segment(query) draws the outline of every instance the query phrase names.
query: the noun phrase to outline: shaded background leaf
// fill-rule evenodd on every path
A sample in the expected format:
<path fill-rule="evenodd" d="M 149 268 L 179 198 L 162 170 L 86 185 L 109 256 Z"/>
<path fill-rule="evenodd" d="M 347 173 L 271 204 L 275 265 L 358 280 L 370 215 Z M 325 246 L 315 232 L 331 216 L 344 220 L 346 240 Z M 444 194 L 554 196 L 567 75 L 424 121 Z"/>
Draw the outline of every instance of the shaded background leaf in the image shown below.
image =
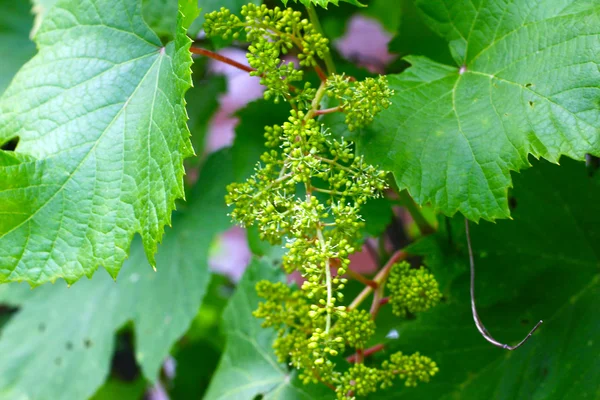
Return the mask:
<path fill-rule="evenodd" d="M 536 163 L 532 169 L 514 177 L 515 189 L 511 194 L 514 220 L 472 225 L 471 232 L 476 259 L 476 296 L 478 300 L 480 317 L 493 336 L 504 343 L 513 344 L 521 340 L 540 318 L 545 323 L 524 346 L 512 352 L 497 348 L 486 342 L 476 330 L 470 311 L 468 265 L 463 219 L 458 217 L 433 236 L 424 239 L 408 251 L 424 255 L 426 262 L 440 281 L 446 301 L 428 312 L 418 315 L 416 321 L 405 323 L 398 327 L 398 350 L 411 346 L 430 356 L 439 364 L 440 372 L 430 382 L 413 389 L 397 387 L 376 397 L 394 399 L 430 398 L 441 399 L 547 399 L 596 398 L 600 385 L 597 378 L 600 325 L 595 309 L 600 299 L 600 254 L 598 250 L 600 218 L 597 205 L 600 188 L 598 176 L 591 176 L 583 164 L 565 158 L 560 168 L 544 161 Z"/>
<path fill-rule="evenodd" d="M 135 337 L 135 356 L 145 377 L 152 381 L 156 380 L 161 365 L 174 342 L 186 331 L 202 302 L 210 277 L 207 260 L 210 245 L 214 236 L 231 226 L 224 201 L 225 187 L 232 180 L 231 155 L 227 150 L 210 156 L 194 192 L 189 195 L 189 201 L 174 218 L 174 228 L 168 231 L 157 255 L 157 272 L 149 266 L 140 241 L 135 241 L 130 258 L 125 263 L 122 274 L 117 284 L 104 272 L 98 273 L 93 280 L 82 281 L 70 288 L 62 284 L 48 285 L 32 290 L 24 285 L 13 284 L 0 286 L 0 302 L 21 307 L 19 311 L 2 330 L 0 342 L 0 398 L 45 398 L 80 399 L 89 397 L 104 381 L 108 373 L 113 352 L 115 331 L 129 321 L 133 322 Z"/>
<path fill-rule="evenodd" d="M 35 45 L 29 38 L 29 33 L 33 23 L 33 17 L 30 11 L 30 4 L 26 1 L 0 0 L 0 37 L 0 72 L 0 94 L 4 91 L 19 68 L 35 54 Z"/>

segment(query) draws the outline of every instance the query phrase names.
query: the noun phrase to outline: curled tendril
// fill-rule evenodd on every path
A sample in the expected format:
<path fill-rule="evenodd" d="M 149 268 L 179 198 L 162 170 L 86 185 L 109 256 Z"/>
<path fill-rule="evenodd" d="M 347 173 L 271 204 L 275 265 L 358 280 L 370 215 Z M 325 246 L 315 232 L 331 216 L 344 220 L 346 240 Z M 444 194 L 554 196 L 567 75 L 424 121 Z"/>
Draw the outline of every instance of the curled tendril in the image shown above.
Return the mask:
<path fill-rule="evenodd" d="M 470 291 L 472 315 L 476 326 L 478 330 L 485 339 L 492 344 L 497 347 L 512 351 L 523 345 L 539 327 L 544 322 L 541 320 L 537 323 L 524 339 L 514 346 L 502 343 L 493 338 L 482 322 L 477 312 L 474 289 L 475 275 L 475 271 L 474 260 L 470 237 L 468 220 L 465 217 L 465 229 L 467 240 L 469 254 L 470 268 Z"/>

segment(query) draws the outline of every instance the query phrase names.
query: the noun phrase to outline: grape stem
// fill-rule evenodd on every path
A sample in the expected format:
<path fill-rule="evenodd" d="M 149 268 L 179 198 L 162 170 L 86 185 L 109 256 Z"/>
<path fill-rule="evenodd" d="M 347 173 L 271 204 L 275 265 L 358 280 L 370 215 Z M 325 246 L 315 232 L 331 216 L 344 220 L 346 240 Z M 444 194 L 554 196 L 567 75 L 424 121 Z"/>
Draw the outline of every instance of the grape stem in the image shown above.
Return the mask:
<path fill-rule="evenodd" d="M 342 109 L 340 106 L 336 106 L 338 107 L 334 107 L 320 110 L 315 111 L 315 115 L 323 115 L 342 111 Z"/>
<path fill-rule="evenodd" d="M 224 63 L 239 69 L 246 72 L 254 72 L 255 69 L 246 65 L 240 63 L 230 58 L 211 51 L 206 49 L 201 48 L 192 46 L 190 50 L 193 54 L 202 55 Z"/>
<path fill-rule="evenodd" d="M 325 37 L 324 33 L 322 28 L 316 11 L 313 5 L 311 4 L 307 7 L 306 7 L 310 21 L 313 26 L 318 33 Z M 329 52 L 324 55 L 324 59 L 328 74 L 334 74 L 336 70 L 331 54 Z"/>
<path fill-rule="evenodd" d="M 346 273 L 351 278 L 367 286 L 369 286 L 376 290 L 379 285 L 376 282 L 367 278 L 361 274 L 354 271 L 350 269 L 348 269 Z"/>
<path fill-rule="evenodd" d="M 374 292 L 374 294 L 372 302 L 370 309 L 371 319 L 375 320 L 378 312 L 381 305 L 381 300 L 383 296 L 383 292 L 384 286 L 382 283 Z"/>
<path fill-rule="evenodd" d="M 325 262 L 326 284 L 327 293 L 326 314 L 326 326 L 325 333 L 328 334 L 331 328 L 331 318 L 332 296 L 332 283 L 331 274 L 330 261 L 328 257 Z M 323 252 L 327 251 L 326 245 L 321 229 L 317 229 L 317 236 L 321 246 Z"/>
<path fill-rule="evenodd" d="M 382 284 L 387 278 L 391 270 L 392 266 L 398 262 L 403 260 L 407 258 L 408 254 L 402 250 L 398 250 L 393 254 L 382 269 L 378 273 L 375 277 L 374 280 L 378 285 Z M 371 286 L 366 286 L 352 302 L 348 307 L 348 310 L 352 310 L 357 308 L 374 290 Z"/>
<path fill-rule="evenodd" d="M 253 68 L 238 62 L 230 58 L 209 50 L 200 47 L 190 46 L 190 52 L 194 54 L 201 55 L 205 56 L 217 61 L 221 62 L 239 69 L 246 72 L 251 73 L 257 71 Z M 292 92 L 298 91 L 296 87 L 290 84 L 287 88 Z M 264 77 L 264 74 L 259 77 Z"/>
<path fill-rule="evenodd" d="M 363 359 L 384 349 L 385 348 L 385 344 L 378 344 L 376 345 L 364 350 L 360 350 L 362 352 L 363 358 Z M 359 350 L 358 349 L 356 353 L 347 357 L 346 360 L 351 363 L 356 363 L 358 358 L 357 359 Z"/>

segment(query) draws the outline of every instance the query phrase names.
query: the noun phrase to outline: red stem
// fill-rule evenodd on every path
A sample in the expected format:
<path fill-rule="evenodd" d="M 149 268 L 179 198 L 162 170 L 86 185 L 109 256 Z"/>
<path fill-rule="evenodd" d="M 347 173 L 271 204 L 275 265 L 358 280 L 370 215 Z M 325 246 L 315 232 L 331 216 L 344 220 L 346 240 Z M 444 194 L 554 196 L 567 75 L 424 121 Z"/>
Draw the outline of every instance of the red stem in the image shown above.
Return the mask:
<path fill-rule="evenodd" d="M 190 52 L 195 53 L 193 54 L 203 55 L 213 59 L 227 64 L 249 73 L 255 71 L 255 69 L 248 66 L 240 63 L 230 58 L 226 57 L 214 52 L 202 48 L 194 47 L 190 47 Z"/>
<path fill-rule="evenodd" d="M 386 345 L 382 344 L 378 344 L 374 346 L 364 350 L 360 350 L 362 353 L 363 358 L 367 357 L 384 349 Z M 353 363 L 357 362 L 357 359 L 359 350 L 357 350 L 357 353 L 350 356 L 345 359 L 349 362 Z"/>
<path fill-rule="evenodd" d="M 370 310 L 371 317 L 374 321 L 376 318 L 381 304 L 381 300 L 383 295 L 383 286 L 380 286 L 375 290 Z"/>
<path fill-rule="evenodd" d="M 374 280 L 378 285 L 384 282 L 389 274 L 392 266 L 399 261 L 404 260 L 408 256 L 407 253 L 402 250 L 398 250 L 393 254 L 382 269 L 378 273 L 375 277 Z M 364 288 L 348 307 L 348 310 L 356 309 L 374 289 L 368 285 L 366 288 Z"/>
<path fill-rule="evenodd" d="M 379 286 L 376 282 L 365 277 L 361 274 L 354 271 L 350 269 L 348 269 L 346 273 L 350 277 L 355 280 L 361 283 L 374 289 L 375 289 Z"/>
<path fill-rule="evenodd" d="M 325 82 L 327 80 L 327 76 L 321 68 L 317 65 L 316 64 L 314 68 L 321 81 Z"/>
<path fill-rule="evenodd" d="M 205 49 L 191 46 L 189 51 L 195 54 L 203 55 L 213 59 L 224 63 L 232 66 L 249 73 L 256 71 L 254 68 L 247 66 L 227 57 L 211 51 Z M 288 87 L 290 91 L 294 92 L 298 89 L 289 83 Z M 264 78 L 264 74 L 260 76 Z"/>
<path fill-rule="evenodd" d="M 341 107 L 337 106 L 337 107 L 328 108 L 326 109 L 317 110 L 313 113 L 316 115 L 323 115 L 333 113 L 340 111 L 341 111 Z"/>

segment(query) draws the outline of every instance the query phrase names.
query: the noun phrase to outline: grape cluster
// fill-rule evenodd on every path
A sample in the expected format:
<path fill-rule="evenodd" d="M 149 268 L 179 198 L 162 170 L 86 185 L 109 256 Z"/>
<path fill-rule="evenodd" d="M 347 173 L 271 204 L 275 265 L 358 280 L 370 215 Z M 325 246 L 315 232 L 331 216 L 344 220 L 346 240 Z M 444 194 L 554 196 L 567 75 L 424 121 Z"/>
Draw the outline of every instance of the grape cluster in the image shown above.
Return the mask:
<path fill-rule="evenodd" d="M 396 379 L 404 380 L 406 386 L 416 386 L 418 382 L 429 382 L 430 378 L 438 372 L 437 364 L 429 358 L 418 353 L 406 355 L 401 352 L 394 353 L 378 367 L 355 362 L 342 373 L 332 359 L 344 352 L 347 347 L 363 349 L 375 332 L 375 324 L 369 313 L 363 310 L 350 310 L 337 316 L 337 321 L 329 336 L 319 327 L 323 318 L 310 313 L 314 308 L 305 291 L 295 290 L 280 282 L 261 281 L 257 285 L 257 294 L 266 300 L 259 304 L 254 316 L 263 319 L 262 327 L 272 327 L 277 329 L 278 335 L 273 346 L 279 362 L 287 363 L 301 371 L 299 378 L 305 383 L 325 383 L 334 388 L 338 399 L 347 399 L 366 395 L 391 386 Z"/>
<path fill-rule="evenodd" d="M 231 38 L 236 39 L 240 37 L 240 33 L 244 32 L 247 40 L 250 44 L 247 55 L 250 66 L 255 69 L 250 75 L 261 77 L 261 84 L 267 88 L 264 94 L 265 99 L 273 98 L 276 103 L 282 98 L 298 103 L 299 107 L 306 108 L 310 103 L 306 99 L 314 97 L 316 90 L 307 83 L 300 89 L 291 86 L 296 82 L 303 81 L 303 70 L 296 68 L 293 62 L 285 62 L 280 59 L 294 47 L 298 50 L 297 58 L 301 67 L 313 67 L 317 65 L 317 58 L 324 58 L 329 51 L 329 41 L 319 33 L 307 19 L 303 18 L 301 13 L 290 8 L 282 9 L 278 7 L 270 9 L 265 5 L 248 4 L 242 7 L 241 13 L 244 21 L 224 8 L 206 15 L 204 26 L 207 36 L 219 36 L 225 39 Z"/>
<path fill-rule="evenodd" d="M 376 78 L 367 78 L 362 81 L 354 82 L 344 75 L 333 75 L 327 82 L 327 90 L 328 96 L 338 99 L 340 102 L 340 107 L 346 115 L 346 123 L 350 131 L 366 126 L 372 122 L 376 114 L 383 110 L 388 108 L 391 103 L 390 98 L 395 92 L 388 85 L 387 78 L 381 75 Z"/>
<path fill-rule="evenodd" d="M 288 121 L 280 127 L 272 127 L 266 130 L 266 141 L 273 149 L 264 153 L 254 175 L 244 183 L 235 183 L 228 186 L 227 204 L 236 205 L 231 214 L 234 219 L 244 226 L 258 223 L 261 238 L 275 244 L 285 239 L 288 251 L 282 260 L 286 272 L 300 271 L 306 280 L 302 287 L 315 304 L 311 311 L 313 317 L 325 316 L 324 334 L 328 334 L 331 327 L 331 315 L 345 312 L 345 307 L 338 305 L 343 298 L 342 290 L 346 282 L 343 277 L 349 265 L 348 256 L 356 251 L 360 243 L 362 223 L 359 209 L 368 199 L 379 196 L 386 187 L 385 173 L 366 163 L 359 157 L 355 157 L 349 143 L 331 139 L 316 120 L 301 111 L 292 111 Z M 337 272 L 332 270 L 331 260 L 337 260 Z"/>
<path fill-rule="evenodd" d="M 387 288 L 390 292 L 390 302 L 392 306 L 393 313 L 398 316 L 404 317 L 409 313 L 413 314 L 425 311 L 434 306 L 441 300 L 442 295 L 435 277 L 424 268 L 416 269 L 412 269 L 406 261 L 393 266 L 387 282 Z"/>
<path fill-rule="evenodd" d="M 349 255 L 360 249 L 364 224 L 360 209 L 370 199 L 379 197 L 387 187 L 386 173 L 369 164 L 361 157 L 355 155 L 353 144 L 344 139 L 336 140 L 318 119 L 318 111 L 327 92 L 340 101 L 340 109 L 345 111 L 350 129 L 368 124 L 376 113 L 388 106 L 391 93 L 384 77 L 354 83 L 341 76 L 322 77 L 322 84 L 316 90 L 307 83 L 298 88 L 304 77 L 302 68 L 313 67 L 318 70 L 317 58 L 323 58 L 328 52 L 328 42 L 301 14 L 291 9 L 270 8 L 249 4 L 242 9 L 243 20 L 223 8 L 206 16 L 205 29 L 207 35 L 238 39 L 243 35 L 250 42 L 247 57 L 256 74 L 267 88 L 265 98 L 277 101 L 281 98 L 289 102 L 292 108 L 288 120 L 281 125 L 265 127 L 265 143 L 268 150 L 262 155 L 253 175 L 244 182 L 228 185 L 226 201 L 232 208 L 231 215 L 241 226 L 257 225 L 260 237 L 274 245 L 283 243 L 287 251 L 283 258 L 283 268 L 287 273 L 300 272 L 304 280 L 299 291 L 279 282 L 261 281 L 256 287 L 258 295 L 264 299 L 255 311 L 254 316 L 263 320 L 262 326 L 278 330 L 278 334 L 273 346 L 280 362 L 287 363 L 300 370 L 299 378 L 306 383 L 325 383 L 336 391 L 338 397 L 346 399 L 367 394 L 387 385 L 397 376 L 412 383 L 436 373 L 435 363 L 425 357 L 405 358 L 398 352 L 378 368 L 365 366 L 361 360 L 344 371 L 339 362 L 344 352 L 364 349 L 373 337 L 376 327 L 371 312 L 343 306 Z M 281 61 L 281 57 L 296 47 L 299 66 Z"/>

